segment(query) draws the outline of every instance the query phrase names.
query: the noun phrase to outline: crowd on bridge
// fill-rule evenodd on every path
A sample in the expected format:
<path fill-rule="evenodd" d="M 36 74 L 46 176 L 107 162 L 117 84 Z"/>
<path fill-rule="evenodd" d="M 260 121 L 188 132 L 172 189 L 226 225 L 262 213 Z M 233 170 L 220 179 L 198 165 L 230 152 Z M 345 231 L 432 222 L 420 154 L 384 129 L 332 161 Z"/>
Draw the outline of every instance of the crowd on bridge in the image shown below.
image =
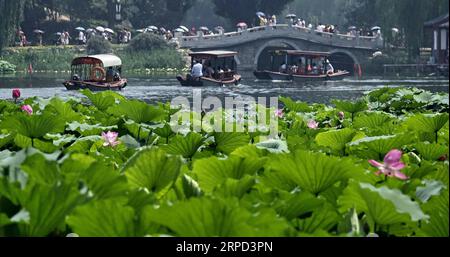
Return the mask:
<path fill-rule="evenodd" d="M 75 36 L 74 39 L 68 29 L 58 32 L 47 37 L 46 43 L 56 45 L 68 45 L 72 44 L 85 45 L 90 38 L 97 36 L 101 37 L 113 43 L 126 44 L 130 42 L 132 37 L 132 30 L 125 28 L 115 31 L 109 28 L 99 27 L 86 29 L 81 26 L 71 30 Z M 190 30 L 185 26 L 180 26 L 174 30 L 169 30 L 162 27 L 149 26 L 146 28 L 135 30 L 134 33 L 152 33 L 162 37 L 169 42 L 178 44 L 178 38 L 182 36 L 215 35 L 223 34 L 225 31 L 222 26 L 218 26 L 211 30 L 207 26 L 202 26 L 197 29 L 193 26 Z M 337 25 L 319 23 L 316 27 L 310 22 L 306 22 L 304 18 L 299 18 L 294 14 L 288 14 L 285 18 L 287 22 L 292 26 L 316 31 L 318 33 L 342 34 Z M 16 46 L 43 45 L 45 32 L 41 30 L 37 29 L 33 31 L 35 42 L 29 42 L 25 33 L 19 28 L 16 35 Z M 377 26 L 370 29 L 358 28 L 354 26 L 350 26 L 344 34 L 350 36 L 360 36 L 381 37 L 381 28 Z M 251 27 L 262 27 L 271 26 L 275 29 L 278 22 L 276 15 L 267 15 L 262 12 L 257 12 L 255 22 Z M 236 25 L 238 33 L 249 28 L 246 22 L 240 22 Z"/>

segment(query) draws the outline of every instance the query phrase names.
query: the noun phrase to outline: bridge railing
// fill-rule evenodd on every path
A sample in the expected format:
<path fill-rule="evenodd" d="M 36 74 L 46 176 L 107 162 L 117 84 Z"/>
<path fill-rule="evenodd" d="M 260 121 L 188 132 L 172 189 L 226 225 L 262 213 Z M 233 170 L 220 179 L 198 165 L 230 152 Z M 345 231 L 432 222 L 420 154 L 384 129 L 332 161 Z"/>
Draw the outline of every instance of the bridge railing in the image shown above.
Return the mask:
<path fill-rule="evenodd" d="M 295 32 L 299 32 L 299 34 L 291 34 L 288 36 L 302 36 L 304 39 L 313 41 L 318 39 L 322 43 L 333 45 L 353 47 L 378 48 L 381 46 L 382 40 L 380 37 L 357 36 L 342 34 L 322 32 L 312 29 L 294 25 L 282 24 L 278 24 L 276 25 L 260 26 L 238 31 L 209 35 L 205 35 L 201 32 L 195 36 L 182 36 L 180 39 L 183 45 L 189 45 L 193 41 L 197 41 L 194 43 L 201 43 L 198 41 L 203 41 L 207 42 L 214 41 L 219 41 L 226 39 L 244 37 L 248 38 L 257 33 L 265 33 L 269 35 L 277 32 L 284 33 L 283 32 L 290 33 L 287 31 Z"/>

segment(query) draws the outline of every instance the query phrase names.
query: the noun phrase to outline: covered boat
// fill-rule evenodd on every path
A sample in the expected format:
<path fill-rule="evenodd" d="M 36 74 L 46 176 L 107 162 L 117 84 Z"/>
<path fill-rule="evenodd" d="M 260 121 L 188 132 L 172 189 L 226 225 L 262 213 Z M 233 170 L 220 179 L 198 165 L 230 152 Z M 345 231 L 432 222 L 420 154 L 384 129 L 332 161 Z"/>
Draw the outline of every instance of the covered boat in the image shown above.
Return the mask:
<path fill-rule="evenodd" d="M 121 78 L 122 66 L 122 62 L 120 58 L 114 55 L 108 54 L 101 54 L 75 58 L 72 62 L 71 71 L 71 79 L 63 83 L 65 87 L 69 90 L 89 89 L 93 91 L 112 90 L 121 90 L 127 86 L 127 79 Z"/>
<path fill-rule="evenodd" d="M 239 53 L 230 51 L 206 51 L 202 52 L 198 52 L 190 53 L 191 59 L 191 70 L 197 62 L 202 64 L 202 72 L 203 76 L 199 77 L 195 77 L 189 74 L 184 77 L 180 75 L 176 77 L 182 86 L 191 86 L 195 87 L 214 86 L 234 85 L 238 85 L 241 80 L 241 75 L 237 74 L 237 64 L 234 57 Z"/>
<path fill-rule="evenodd" d="M 342 79 L 350 74 L 348 71 L 343 71 L 339 70 L 335 71 L 331 71 L 327 70 L 327 66 L 330 65 L 329 60 L 330 53 L 326 52 L 298 51 L 300 50 L 276 50 L 271 52 L 271 68 L 268 70 L 255 71 L 254 74 L 256 78 L 263 80 L 300 81 L 298 82 L 307 81 L 315 81 L 338 80 Z"/>

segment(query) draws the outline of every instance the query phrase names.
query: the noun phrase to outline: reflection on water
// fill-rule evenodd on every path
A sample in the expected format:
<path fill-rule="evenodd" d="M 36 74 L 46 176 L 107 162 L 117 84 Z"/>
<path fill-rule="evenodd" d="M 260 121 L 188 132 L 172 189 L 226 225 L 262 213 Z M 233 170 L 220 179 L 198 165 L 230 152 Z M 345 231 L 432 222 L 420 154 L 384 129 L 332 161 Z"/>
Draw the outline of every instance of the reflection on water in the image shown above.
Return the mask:
<path fill-rule="evenodd" d="M 358 80 L 351 77 L 342 81 L 299 83 L 285 82 L 257 81 L 252 74 L 243 74 L 243 80 L 240 85 L 228 87 L 208 87 L 202 88 L 202 97 L 216 96 L 222 99 L 226 97 L 243 97 L 248 96 L 259 97 L 288 96 L 296 100 L 311 102 L 327 103 L 332 99 L 354 99 L 360 97 L 367 91 L 388 86 L 392 87 L 407 86 L 412 86 L 425 89 L 434 92 L 449 92 L 449 80 L 428 78 L 408 78 L 392 80 L 373 78 Z M 0 99 L 6 99 L 11 98 L 11 88 L 22 88 L 22 97 L 40 96 L 46 98 L 57 96 L 64 98 L 69 96 L 80 97 L 80 93 L 73 91 L 67 91 L 62 84 L 69 74 L 36 74 L 31 77 L 26 75 L 8 76 L 0 77 Z M 129 76 L 129 85 L 120 93 L 127 97 L 140 99 L 152 102 L 157 101 L 169 101 L 178 96 L 184 96 L 191 99 L 193 94 L 193 88 L 180 86 L 174 75 L 153 75 L 144 76 Z"/>

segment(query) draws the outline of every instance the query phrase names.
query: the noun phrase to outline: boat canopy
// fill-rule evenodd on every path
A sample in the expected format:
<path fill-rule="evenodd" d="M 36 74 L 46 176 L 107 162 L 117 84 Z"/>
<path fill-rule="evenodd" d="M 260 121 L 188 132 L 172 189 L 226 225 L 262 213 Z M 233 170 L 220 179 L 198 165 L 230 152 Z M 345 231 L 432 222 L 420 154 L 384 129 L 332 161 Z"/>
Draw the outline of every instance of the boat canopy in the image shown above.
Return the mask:
<path fill-rule="evenodd" d="M 94 55 L 82 57 L 75 58 L 72 62 L 73 67 L 75 65 L 89 64 L 93 65 L 94 64 L 100 64 L 104 67 L 112 67 L 121 66 L 122 62 L 120 58 L 114 55 L 106 54 L 102 54 L 98 55 Z"/>
<path fill-rule="evenodd" d="M 237 52 L 229 51 L 205 51 L 203 52 L 195 52 L 188 54 L 192 57 L 197 58 L 220 58 L 233 57 L 237 55 L 238 54 Z"/>
<path fill-rule="evenodd" d="M 331 53 L 327 52 L 306 51 L 297 50 L 275 50 L 272 52 L 278 55 L 298 56 L 302 56 L 319 57 L 327 57 L 331 55 Z"/>

